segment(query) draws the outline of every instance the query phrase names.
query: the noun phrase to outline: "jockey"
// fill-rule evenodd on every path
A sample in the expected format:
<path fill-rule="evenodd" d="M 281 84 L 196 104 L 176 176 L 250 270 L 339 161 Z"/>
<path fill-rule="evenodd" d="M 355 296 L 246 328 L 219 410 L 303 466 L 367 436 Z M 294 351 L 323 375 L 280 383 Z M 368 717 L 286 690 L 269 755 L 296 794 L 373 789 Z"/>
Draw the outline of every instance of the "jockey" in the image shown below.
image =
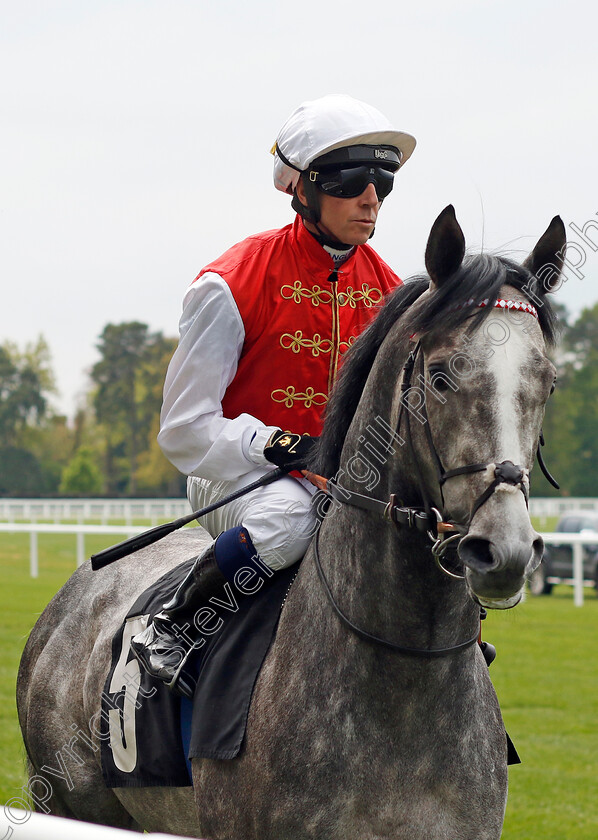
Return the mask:
<path fill-rule="evenodd" d="M 185 294 L 179 343 L 167 371 L 158 443 L 169 460 L 188 477 L 188 497 L 194 510 L 208 505 L 281 466 L 288 472 L 304 469 L 322 424 L 322 415 L 343 354 L 367 324 L 378 305 L 401 281 L 367 243 L 373 235 L 382 200 L 392 191 L 395 172 L 408 160 L 416 144 L 413 136 L 396 130 L 377 109 L 345 95 L 331 95 L 301 104 L 284 124 L 273 147 L 275 188 L 292 196 L 295 221 L 283 228 L 251 236 L 202 269 Z M 194 632 L 193 613 L 254 561 L 276 570 L 297 562 L 304 554 L 316 527 L 310 501 L 315 488 L 299 474 L 288 475 L 202 517 L 201 523 L 214 539 L 152 623 L 132 640 L 132 650 L 145 669 L 179 693 L 190 697 L 195 686 L 183 668 L 194 646 L 182 653 L 180 628 L 184 623 L 187 637 Z"/>

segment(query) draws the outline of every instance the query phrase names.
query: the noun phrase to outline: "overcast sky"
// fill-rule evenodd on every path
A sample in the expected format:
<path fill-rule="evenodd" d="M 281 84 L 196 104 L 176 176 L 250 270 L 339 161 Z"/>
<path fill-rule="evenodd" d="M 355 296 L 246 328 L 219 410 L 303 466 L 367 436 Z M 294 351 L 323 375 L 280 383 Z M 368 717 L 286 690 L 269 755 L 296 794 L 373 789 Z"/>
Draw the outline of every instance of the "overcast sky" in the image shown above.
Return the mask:
<path fill-rule="evenodd" d="M 568 226 L 572 223 L 598 243 L 598 149 L 597 69 L 598 11 L 588 0 L 414 0 L 272 2 L 263 0 L 0 0 L 0 149 L 1 276 L 0 341 L 14 340 L 22 348 L 43 333 L 50 346 L 60 393 L 56 406 L 70 415 L 88 384 L 87 372 L 97 358 L 96 341 L 106 323 L 140 320 L 170 336 L 176 335 L 183 291 L 202 266 L 248 234 L 284 225 L 292 219 L 289 199 L 272 187 L 270 148 L 283 122 L 300 102 L 329 93 L 346 93 L 374 104 L 400 129 L 414 134 L 419 142 L 382 211 L 372 245 L 403 278 L 420 271 L 429 227 L 445 205 L 454 203 L 470 249 L 502 250 L 522 259 L 556 213 L 562 216 L 575 247 L 569 254 L 572 268 L 559 296 L 573 314 L 598 301 L 598 253 Z"/>

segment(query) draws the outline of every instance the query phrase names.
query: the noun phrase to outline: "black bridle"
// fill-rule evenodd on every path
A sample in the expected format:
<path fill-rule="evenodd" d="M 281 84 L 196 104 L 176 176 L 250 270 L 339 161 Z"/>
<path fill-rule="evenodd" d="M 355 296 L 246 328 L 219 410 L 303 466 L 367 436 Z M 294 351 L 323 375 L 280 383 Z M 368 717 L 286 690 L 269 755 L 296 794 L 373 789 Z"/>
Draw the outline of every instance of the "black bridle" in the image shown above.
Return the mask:
<path fill-rule="evenodd" d="M 413 441 L 409 411 L 407 406 L 413 373 L 418 357 L 422 376 L 424 371 L 424 360 L 419 339 L 411 349 L 403 368 L 400 406 L 395 435 L 398 439 L 404 415 L 406 426 L 406 439 L 416 471 L 423 506 L 403 506 L 398 504 L 396 495 L 392 494 L 387 502 L 349 490 L 331 480 L 314 481 L 329 498 L 341 503 L 377 513 L 397 527 L 414 528 L 432 540 L 432 552 L 438 566 L 446 575 L 458 579 L 464 578 L 444 568 L 441 559 L 448 549 L 464 537 L 455 526 L 446 520 L 446 515 L 431 503 Z M 445 471 L 433 439 L 429 423 L 425 395 L 422 406 L 426 441 L 435 466 L 443 511 L 444 507 L 443 485 L 451 478 L 494 469 L 493 479 L 472 505 L 468 523 L 501 484 L 506 484 L 520 488 L 527 506 L 529 501 L 528 484 L 528 470 L 507 460 L 499 463 L 486 462 L 466 465 Z M 374 635 L 358 627 L 341 610 L 336 602 L 321 565 L 318 530 L 314 542 L 314 558 L 319 578 L 330 603 L 342 623 L 361 639 L 406 655 L 435 658 L 463 650 L 480 641 L 480 634 L 454 646 L 438 649 L 423 649 L 406 647 Z M 558 485 L 545 467 L 540 448 L 545 443 L 541 432 L 536 453 L 539 466 L 549 482 L 558 489 Z M 482 607 L 482 618 L 486 614 Z"/>
<path fill-rule="evenodd" d="M 499 484 L 504 483 L 519 487 L 528 506 L 529 496 L 527 487 L 529 471 L 507 460 L 499 463 L 488 462 L 469 464 L 449 470 L 444 468 L 433 439 L 427 412 L 427 407 L 424 393 L 424 400 L 420 409 L 423 416 L 423 425 L 428 448 L 435 466 L 437 480 L 440 493 L 442 511 L 445 507 L 443 488 L 446 481 L 454 477 L 488 471 L 489 467 L 495 469 L 492 481 L 474 502 L 469 517 L 469 524 L 482 505 L 492 496 Z M 413 462 L 416 466 L 416 470 L 423 507 L 432 530 L 440 521 L 447 525 L 445 516 L 432 506 L 414 446 L 411 428 L 410 412 L 408 408 L 408 393 L 411 387 L 411 381 L 416 362 L 419 358 L 420 379 L 423 380 L 424 368 L 424 359 L 421 350 L 421 341 L 417 341 L 409 354 L 404 366 L 399 415 L 397 423 L 397 435 L 401 427 L 403 414 L 406 422 L 406 436 Z"/>

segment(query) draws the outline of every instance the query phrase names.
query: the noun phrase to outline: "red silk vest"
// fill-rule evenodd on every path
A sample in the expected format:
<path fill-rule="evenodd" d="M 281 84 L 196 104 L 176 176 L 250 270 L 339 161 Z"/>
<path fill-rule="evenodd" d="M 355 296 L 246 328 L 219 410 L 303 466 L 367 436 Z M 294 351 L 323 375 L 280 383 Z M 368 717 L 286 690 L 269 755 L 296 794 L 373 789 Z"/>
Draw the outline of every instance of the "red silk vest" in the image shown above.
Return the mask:
<path fill-rule="evenodd" d="M 206 272 L 214 272 L 221 276 L 230 288 L 244 324 L 245 340 L 237 371 L 222 400 L 224 417 L 234 418 L 243 413 L 249 413 L 263 422 L 289 431 L 319 435 L 322 427 L 322 415 L 343 354 L 370 320 L 384 296 L 402 282 L 369 245 L 359 246 L 335 274 L 333 260 L 305 228 L 298 215 L 294 223 L 281 229 L 257 234 L 234 246 L 200 272 L 196 281 Z"/>

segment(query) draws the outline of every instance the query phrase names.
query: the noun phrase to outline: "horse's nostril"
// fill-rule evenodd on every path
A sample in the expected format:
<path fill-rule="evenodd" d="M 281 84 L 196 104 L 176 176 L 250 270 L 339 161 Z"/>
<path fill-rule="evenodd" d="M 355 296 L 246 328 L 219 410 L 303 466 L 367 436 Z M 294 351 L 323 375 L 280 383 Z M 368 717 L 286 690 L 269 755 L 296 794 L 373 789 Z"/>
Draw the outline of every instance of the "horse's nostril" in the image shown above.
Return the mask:
<path fill-rule="evenodd" d="M 470 569 L 481 572 L 486 572 L 495 567 L 497 563 L 497 559 L 494 554 L 491 548 L 491 543 L 485 539 L 472 537 L 471 539 L 467 538 L 463 540 L 459 548 L 459 555 L 461 559 Z"/>
<path fill-rule="evenodd" d="M 532 553 L 530 561 L 526 570 L 526 574 L 529 575 L 540 565 L 544 552 L 544 540 L 539 536 L 532 542 Z"/>

